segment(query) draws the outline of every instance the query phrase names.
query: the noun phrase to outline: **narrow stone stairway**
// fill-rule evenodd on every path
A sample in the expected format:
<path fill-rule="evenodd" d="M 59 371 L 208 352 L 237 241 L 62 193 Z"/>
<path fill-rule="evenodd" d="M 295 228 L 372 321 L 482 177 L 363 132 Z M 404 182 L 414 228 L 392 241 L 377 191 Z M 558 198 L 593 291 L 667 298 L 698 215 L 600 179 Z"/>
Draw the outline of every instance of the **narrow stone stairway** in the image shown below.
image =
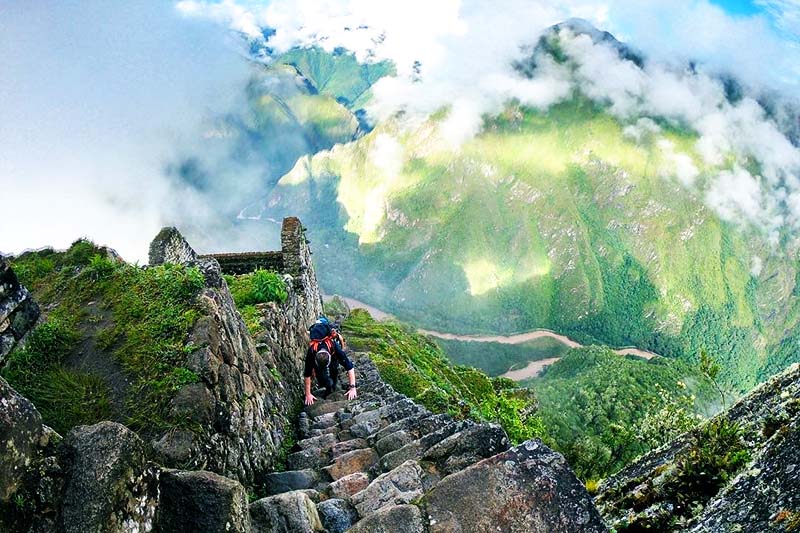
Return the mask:
<path fill-rule="evenodd" d="M 302 439 L 297 444 L 300 450 L 288 455 L 287 471 L 269 474 L 266 479 L 268 497 L 255 502 L 250 508 L 254 531 L 297 532 L 329 531 L 416 533 L 428 530 L 429 518 L 415 503 L 444 477 L 509 449 L 510 443 L 505 431 L 498 425 L 455 420 L 450 415 L 435 415 L 382 382 L 374 365 L 365 354 L 353 354 L 359 394 L 357 399 L 348 402 L 340 391 L 310 406 L 300 415 L 299 430 Z"/>
<path fill-rule="evenodd" d="M 305 409 L 298 421 L 301 439 L 287 461 L 288 471 L 267 474 L 265 484 L 269 495 L 249 505 L 252 532 L 404 533 L 483 533 L 488 530 L 515 533 L 590 533 L 607 531 L 588 493 L 561 456 L 534 438 L 511 449 L 507 433 L 497 424 L 480 423 L 432 413 L 385 384 L 367 354 L 352 354 L 360 397 L 348 402 L 340 392 Z"/>

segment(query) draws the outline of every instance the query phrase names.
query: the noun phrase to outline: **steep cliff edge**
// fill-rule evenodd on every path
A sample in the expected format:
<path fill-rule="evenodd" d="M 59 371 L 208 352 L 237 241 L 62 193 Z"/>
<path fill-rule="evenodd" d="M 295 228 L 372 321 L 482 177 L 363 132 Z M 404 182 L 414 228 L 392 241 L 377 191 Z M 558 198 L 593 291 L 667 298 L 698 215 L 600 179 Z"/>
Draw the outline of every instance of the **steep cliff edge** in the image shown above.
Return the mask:
<path fill-rule="evenodd" d="M 709 532 L 722 531 L 794 531 L 800 527 L 800 450 L 798 436 L 800 420 L 800 367 L 796 364 L 757 387 L 724 412 L 666 445 L 643 456 L 602 483 L 595 501 L 607 522 L 619 532 L 644 530 Z"/>

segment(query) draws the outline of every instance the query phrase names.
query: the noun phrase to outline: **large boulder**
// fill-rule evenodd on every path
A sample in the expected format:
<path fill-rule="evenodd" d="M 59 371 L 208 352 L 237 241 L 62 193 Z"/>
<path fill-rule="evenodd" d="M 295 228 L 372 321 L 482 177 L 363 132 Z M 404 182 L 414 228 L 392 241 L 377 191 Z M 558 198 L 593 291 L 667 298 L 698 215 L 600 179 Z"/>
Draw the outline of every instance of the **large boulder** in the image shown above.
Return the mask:
<path fill-rule="evenodd" d="M 536 440 L 531 440 L 505 452 L 484 460 L 462 471 L 447 476 L 424 497 L 429 519 L 431 533 L 457 532 L 462 533 L 496 531 L 516 533 L 602 532 L 607 530 L 585 488 L 566 463 L 563 457 Z"/>
<path fill-rule="evenodd" d="M 158 499 L 157 478 L 156 469 L 147 465 L 144 444 L 138 436 L 121 424 L 110 422 L 103 422 L 90 426 L 79 426 L 73 429 L 64 440 L 62 451 L 66 477 L 60 521 L 60 531 L 82 533 L 100 531 L 106 532 L 129 531 L 133 529 L 147 530 L 152 528 Z"/>
<path fill-rule="evenodd" d="M 354 527 L 348 530 L 351 533 L 425 533 L 425 528 L 422 514 L 416 506 L 412 505 L 397 505 L 384 508 L 370 515 L 366 518 L 357 523 Z"/>
<path fill-rule="evenodd" d="M 423 473 L 418 463 L 410 459 L 393 470 L 378 477 L 365 489 L 354 495 L 351 500 L 361 516 L 365 516 L 386 506 L 410 503 L 421 496 L 424 490 L 422 481 Z"/>
<path fill-rule="evenodd" d="M 261 499 L 251 504 L 249 508 L 252 524 L 252 532 L 257 533 L 312 533 L 324 530 L 314 503 L 304 491 L 293 491 Z"/>
<path fill-rule="evenodd" d="M 158 512 L 158 527 L 160 531 L 179 532 L 245 532 L 250 530 L 246 493 L 244 487 L 236 481 L 208 471 L 179 471 L 169 470 L 162 473 L 160 483 L 161 500 Z"/>

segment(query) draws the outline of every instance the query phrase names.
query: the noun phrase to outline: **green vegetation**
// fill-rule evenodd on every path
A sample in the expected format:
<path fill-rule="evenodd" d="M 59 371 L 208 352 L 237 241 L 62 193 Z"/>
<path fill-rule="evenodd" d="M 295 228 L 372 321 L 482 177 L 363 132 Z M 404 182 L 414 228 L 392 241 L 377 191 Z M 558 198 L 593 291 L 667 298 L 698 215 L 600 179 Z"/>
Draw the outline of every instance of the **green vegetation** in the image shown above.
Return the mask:
<path fill-rule="evenodd" d="M 721 221 L 702 203 L 702 196 L 683 188 L 676 179 L 675 155 L 696 166 L 701 190 L 709 176 L 729 167 L 731 160 L 710 168 L 697 153 L 695 132 L 659 121 L 660 132 L 636 139 L 625 131 L 631 124 L 615 118 L 606 108 L 579 94 L 544 111 L 511 102 L 497 115 L 485 117 L 481 132 L 455 149 L 439 133 L 450 110 L 442 109 L 412 131 L 391 118 L 349 143 L 305 159 L 279 181 L 274 192 L 274 217 L 290 210 L 303 218 L 312 240 L 339 252 L 315 257 L 322 285 L 374 304 L 403 319 L 429 328 L 458 333 L 517 333 L 539 327 L 553 329 L 583 342 L 643 348 L 696 365 L 702 348 L 721 366 L 718 379 L 721 389 L 742 392 L 771 373 L 799 359 L 800 306 L 774 314 L 769 302 L 788 298 L 798 265 L 769 251 L 760 234 Z M 354 58 L 308 49 L 294 51 L 285 58 L 323 94 L 338 77 L 360 80 Z M 493 373 L 519 357 L 487 347 L 498 360 L 480 367 Z M 764 261 L 771 276 L 754 276 L 751 267 L 756 256 Z M 566 60 L 554 36 L 544 47 L 558 60 Z M 480 357 L 456 348 L 458 361 L 477 364 Z M 400 165 L 382 165 L 376 154 L 394 154 Z"/>
<path fill-rule="evenodd" d="M 384 76 L 394 74 L 394 66 L 388 61 L 366 64 L 360 64 L 352 53 L 339 49 L 330 54 L 317 46 L 289 51 L 276 59 L 277 63 L 292 66 L 313 88 L 315 92 L 335 98 L 351 109 L 357 109 L 369 100 L 371 86 Z"/>
<path fill-rule="evenodd" d="M 631 356 L 623 357 L 604 347 L 592 346 L 574 350 L 546 369 L 543 375 L 526 383 L 534 389 L 540 402 L 540 413 L 556 448 L 563 453 L 580 478 L 590 480 L 604 477 L 618 470 L 640 454 L 666 442 L 677 434 L 690 428 L 697 422 L 694 395 L 700 398 L 696 405 L 702 405 L 711 393 L 710 383 L 700 377 L 699 371 L 679 362 L 660 358 L 647 361 Z"/>
<path fill-rule="evenodd" d="M 524 343 L 512 345 L 493 342 L 480 342 L 436 339 L 436 343 L 440 345 L 452 361 L 459 365 L 474 367 L 482 370 L 491 376 L 498 376 L 510 370 L 524 367 L 530 362 L 550 358 L 563 356 L 569 349 L 566 345 L 550 337 L 542 337 Z"/>
<path fill-rule="evenodd" d="M 264 329 L 261 323 L 263 313 L 258 309 L 257 304 L 272 302 L 279 303 L 284 303 L 288 297 L 288 290 L 285 282 L 279 273 L 261 269 L 248 274 L 238 275 L 223 275 L 232 294 L 234 301 L 244 320 L 249 332 L 254 336 Z"/>
<path fill-rule="evenodd" d="M 750 460 L 750 453 L 743 438 L 742 428 L 736 423 L 720 418 L 707 422 L 693 434 L 691 443 L 687 451 L 676 458 L 675 464 L 665 467 L 658 482 L 643 489 L 639 489 L 623 496 L 618 504 L 622 508 L 631 509 L 636 513 L 629 517 L 627 523 L 617 524 L 617 531 L 624 532 L 684 529 L 688 523 Z M 659 501 L 659 512 L 649 512 L 647 508 Z"/>
<path fill-rule="evenodd" d="M 544 436 L 544 428 L 540 417 L 533 413 L 536 403 L 531 391 L 519 388 L 512 381 L 502 378 L 493 379 L 477 369 L 453 365 L 439 347 L 427 337 L 417 334 L 409 327 L 397 322 L 376 322 L 366 311 L 357 309 L 343 322 L 343 332 L 349 344 L 356 349 L 369 352 L 383 379 L 398 391 L 417 401 L 434 412 L 447 412 L 458 418 L 470 417 L 475 419 L 491 421 L 501 424 L 514 442 L 520 442 L 535 436 Z"/>
<path fill-rule="evenodd" d="M 197 295 L 206 282 L 198 269 L 174 265 L 142 268 L 108 259 L 103 250 L 82 239 L 65 252 L 44 251 L 27 253 L 13 260 L 12 266 L 23 281 L 32 289 L 37 300 L 49 310 L 44 322 L 32 332 L 25 347 L 12 352 L 1 374 L 20 392 L 31 399 L 42 414 L 44 421 L 62 434 L 74 426 L 109 419 L 120 421 L 141 432 L 154 433 L 187 422 L 171 419 L 168 412 L 169 399 L 185 384 L 196 382 L 198 377 L 185 366 L 188 353 L 195 348 L 187 343 L 187 336 L 199 314 Z"/>

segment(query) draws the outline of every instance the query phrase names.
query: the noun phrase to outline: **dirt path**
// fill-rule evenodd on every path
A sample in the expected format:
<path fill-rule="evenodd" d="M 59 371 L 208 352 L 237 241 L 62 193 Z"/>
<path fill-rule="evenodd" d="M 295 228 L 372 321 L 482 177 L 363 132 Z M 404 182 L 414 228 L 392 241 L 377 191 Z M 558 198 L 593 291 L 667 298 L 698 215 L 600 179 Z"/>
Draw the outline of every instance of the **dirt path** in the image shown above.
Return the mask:
<path fill-rule="evenodd" d="M 551 330 L 539 329 L 523 333 L 508 336 L 496 335 L 464 335 L 441 332 L 419 328 L 417 331 L 426 335 L 446 340 L 455 340 L 469 342 L 490 342 L 515 345 L 546 337 L 552 338 L 571 348 L 579 348 L 583 345 L 565 336 Z M 530 362 L 526 367 L 506 372 L 502 376 L 518 381 L 537 376 L 546 366 L 560 359 L 556 357 Z M 390 314 L 352 298 L 342 297 L 351 309 L 358 308 L 366 309 L 377 321 L 395 318 Z M 613 350 L 620 355 L 633 355 L 648 360 L 659 355 L 655 353 L 633 347 L 626 347 Z M 327 301 L 333 296 L 323 295 L 323 300 Z"/>

